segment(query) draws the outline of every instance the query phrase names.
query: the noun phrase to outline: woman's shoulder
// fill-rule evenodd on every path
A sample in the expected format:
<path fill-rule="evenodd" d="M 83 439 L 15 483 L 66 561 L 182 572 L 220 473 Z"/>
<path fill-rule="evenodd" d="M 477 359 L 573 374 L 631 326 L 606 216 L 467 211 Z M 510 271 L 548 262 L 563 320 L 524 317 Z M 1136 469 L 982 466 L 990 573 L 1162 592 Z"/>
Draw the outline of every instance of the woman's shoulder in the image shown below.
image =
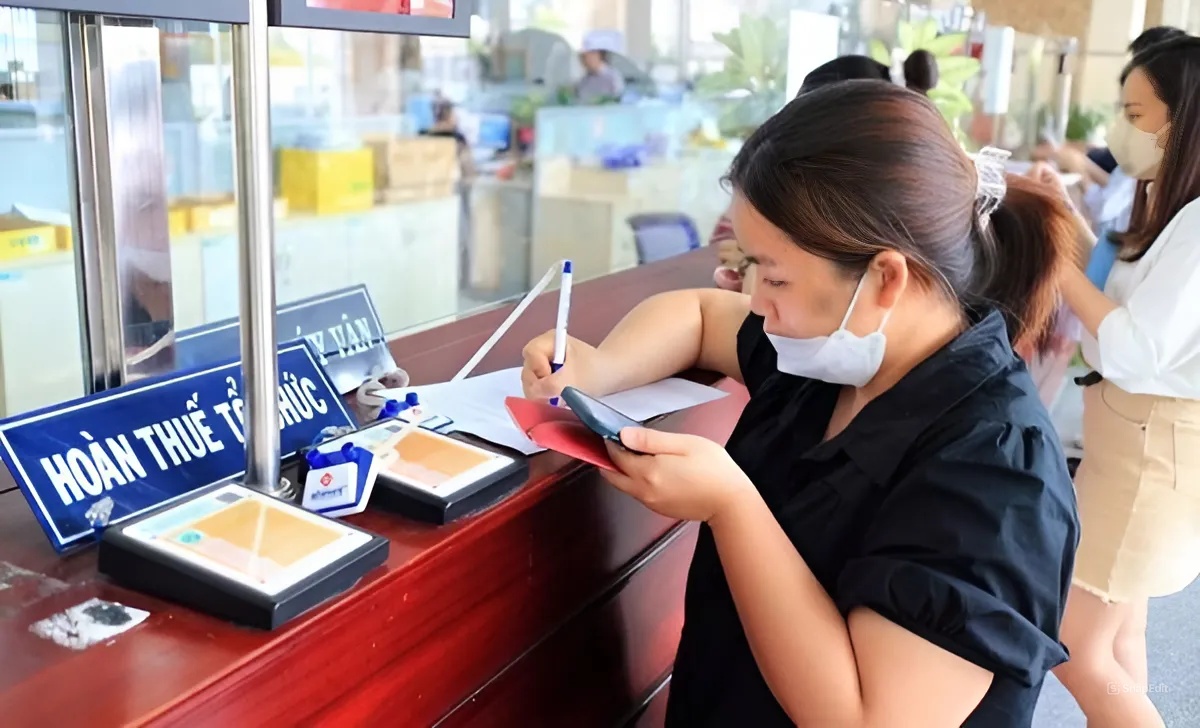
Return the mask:
<path fill-rule="evenodd" d="M 1007 367 L 981 383 L 977 389 L 930 425 L 915 442 L 909 461 L 917 467 L 922 461 L 940 463 L 933 470 L 950 473 L 960 465 L 964 467 L 960 481 L 948 483 L 947 487 L 973 490 L 991 481 L 993 502 L 997 508 L 1008 509 L 1014 500 L 1028 499 L 1056 504 L 1055 510 L 1061 515 L 1074 512 L 1074 493 L 1063 447 L 1052 419 L 1027 371 L 1015 361 L 1013 367 Z"/>
<path fill-rule="evenodd" d="M 1177 239 L 1194 239 L 1200 236 L 1200 197 L 1186 205 L 1176 214 L 1160 237 L 1160 242 L 1166 242 Z"/>

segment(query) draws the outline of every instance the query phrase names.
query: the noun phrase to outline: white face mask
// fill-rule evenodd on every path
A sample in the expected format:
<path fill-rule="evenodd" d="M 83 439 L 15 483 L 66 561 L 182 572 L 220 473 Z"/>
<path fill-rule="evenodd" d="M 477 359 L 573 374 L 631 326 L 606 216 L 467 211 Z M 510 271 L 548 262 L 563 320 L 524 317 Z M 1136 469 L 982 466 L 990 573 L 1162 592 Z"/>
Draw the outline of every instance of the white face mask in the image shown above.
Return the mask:
<path fill-rule="evenodd" d="M 1123 116 L 1119 114 L 1114 121 L 1107 135 L 1107 143 L 1114 158 L 1123 171 L 1131 177 L 1142 180 L 1153 180 L 1163 159 L 1164 149 L 1159 146 L 1158 134 L 1145 132 L 1137 128 Z"/>
<path fill-rule="evenodd" d="M 886 336 L 882 333 L 891 314 L 890 309 L 885 315 L 878 330 L 864 337 L 857 336 L 846 328 L 865 281 L 865 275 L 860 281 L 841 324 L 832 335 L 803 339 L 766 334 L 777 352 L 777 368 L 783 373 L 846 386 L 862 387 L 873 379 L 881 367 L 886 347 Z"/>

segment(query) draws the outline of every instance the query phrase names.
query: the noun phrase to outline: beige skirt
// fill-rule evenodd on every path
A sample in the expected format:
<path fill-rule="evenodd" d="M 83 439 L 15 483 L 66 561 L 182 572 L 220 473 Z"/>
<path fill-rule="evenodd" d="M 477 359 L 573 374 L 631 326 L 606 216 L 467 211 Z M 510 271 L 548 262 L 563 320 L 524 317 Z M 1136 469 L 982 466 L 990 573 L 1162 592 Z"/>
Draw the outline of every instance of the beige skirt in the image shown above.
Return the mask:
<path fill-rule="evenodd" d="M 1124 602 L 1179 593 L 1200 576 L 1200 401 L 1131 394 L 1106 381 L 1084 389 L 1083 457 L 1075 480 L 1081 526 L 1081 542 L 1076 556 L 1074 584 L 1110 602 Z"/>

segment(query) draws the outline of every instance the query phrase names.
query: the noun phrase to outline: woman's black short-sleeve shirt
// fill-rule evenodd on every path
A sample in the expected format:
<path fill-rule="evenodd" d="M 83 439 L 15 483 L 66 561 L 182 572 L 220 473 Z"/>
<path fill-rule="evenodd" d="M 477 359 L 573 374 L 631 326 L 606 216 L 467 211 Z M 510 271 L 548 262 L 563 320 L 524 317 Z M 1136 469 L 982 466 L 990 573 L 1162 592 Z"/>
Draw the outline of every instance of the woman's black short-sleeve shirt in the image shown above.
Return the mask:
<path fill-rule="evenodd" d="M 749 316 L 738 336 L 739 360 L 751 398 L 728 444 L 728 452 L 751 479 L 805 561 L 845 616 L 856 607 L 867 607 L 921 637 L 995 674 L 990 690 L 965 725 L 974 728 L 1029 727 L 1046 671 L 1067 659 L 1057 634 L 1070 582 L 1079 531 L 1073 487 L 1056 433 L 1025 366 L 1009 345 L 1002 316 L 990 311 L 973 314 L 971 327 L 869 405 L 835 438 L 822 442 L 840 387 L 777 372 L 775 351 L 763 332 L 761 317 Z M 703 526 L 688 578 L 684 627 L 670 689 L 669 726 L 791 726 L 760 674 L 737 615 L 711 533 Z"/>

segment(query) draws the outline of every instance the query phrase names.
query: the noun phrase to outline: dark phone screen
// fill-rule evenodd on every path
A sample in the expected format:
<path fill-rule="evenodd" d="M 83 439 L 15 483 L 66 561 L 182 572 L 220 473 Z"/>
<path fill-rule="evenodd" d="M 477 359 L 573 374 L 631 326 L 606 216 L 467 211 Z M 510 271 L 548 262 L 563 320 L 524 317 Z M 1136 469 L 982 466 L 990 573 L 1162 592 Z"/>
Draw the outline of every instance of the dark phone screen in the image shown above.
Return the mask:
<path fill-rule="evenodd" d="M 632 419 L 610 407 L 572 387 L 566 387 L 562 393 L 562 399 L 588 428 L 606 439 L 619 443 L 619 432 L 626 427 L 642 427 L 642 423 Z"/>

